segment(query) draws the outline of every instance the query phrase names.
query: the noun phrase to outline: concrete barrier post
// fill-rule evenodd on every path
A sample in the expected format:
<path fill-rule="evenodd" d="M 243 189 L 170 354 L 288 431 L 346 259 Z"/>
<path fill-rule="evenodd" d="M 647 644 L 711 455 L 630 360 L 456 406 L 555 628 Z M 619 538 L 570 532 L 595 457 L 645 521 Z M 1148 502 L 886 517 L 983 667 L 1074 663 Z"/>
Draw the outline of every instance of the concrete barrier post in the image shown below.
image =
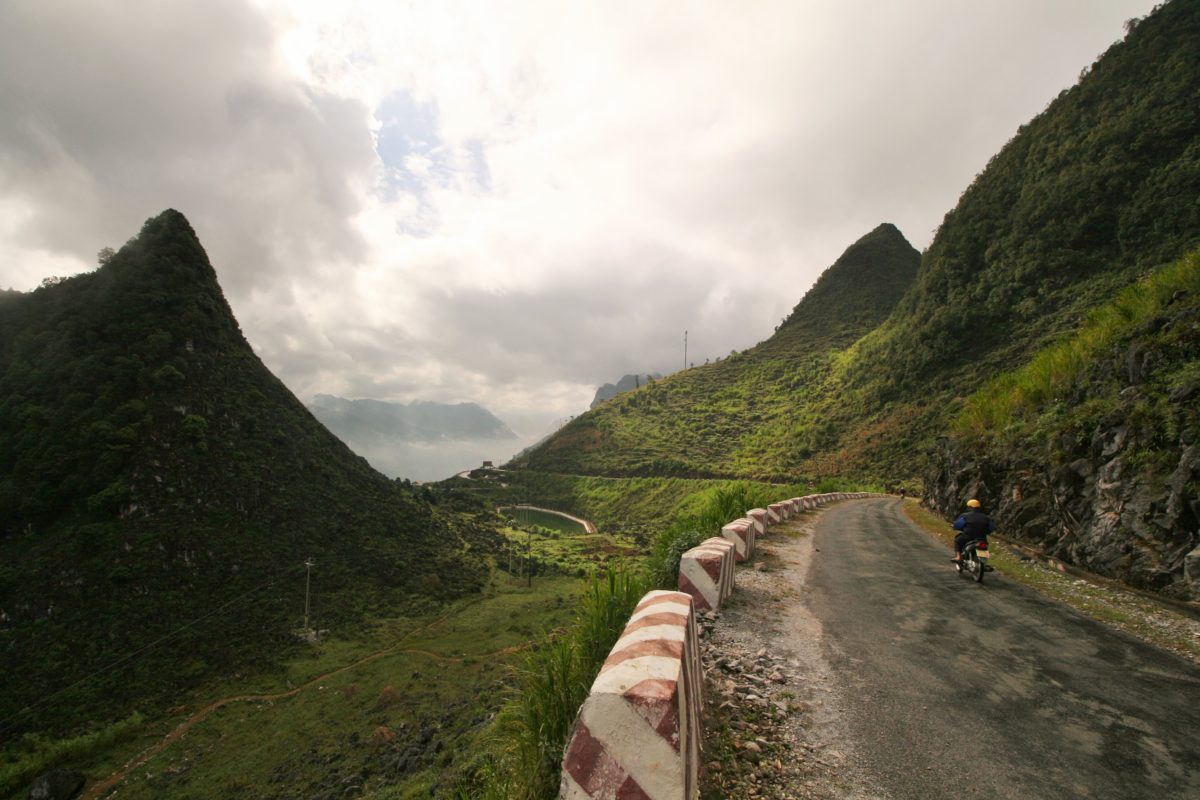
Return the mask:
<path fill-rule="evenodd" d="M 702 681 L 696 624 L 691 596 L 680 592 L 652 591 L 643 598 L 603 666 L 577 716 L 574 731 L 564 757 L 559 800 L 614 800 L 618 798 L 658 798 L 674 800 L 696 800 L 699 790 Z"/>
<path fill-rule="evenodd" d="M 757 529 L 752 519 L 742 518 L 726 524 L 721 530 L 721 537 L 733 543 L 735 561 L 740 563 L 752 558 L 756 543 Z"/>
<path fill-rule="evenodd" d="M 714 537 L 687 551 L 681 557 L 678 585 L 680 591 L 692 596 L 694 608 L 698 610 L 716 610 L 732 592 L 734 587 L 735 551 L 733 542 L 723 538 Z"/>
<path fill-rule="evenodd" d="M 774 513 L 780 522 L 785 521 L 790 517 L 790 509 L 786 503 L 782 502 L 770 503 L 767 511 Z"/>
<path fill-rule="evenodd" d="M 765 535 L 768 522 L 767 512 L 765 509 L 757 508 L 746 511 L 746 518 L 750 519 L 754 522 L 756 535 L 761 536 Z"/>

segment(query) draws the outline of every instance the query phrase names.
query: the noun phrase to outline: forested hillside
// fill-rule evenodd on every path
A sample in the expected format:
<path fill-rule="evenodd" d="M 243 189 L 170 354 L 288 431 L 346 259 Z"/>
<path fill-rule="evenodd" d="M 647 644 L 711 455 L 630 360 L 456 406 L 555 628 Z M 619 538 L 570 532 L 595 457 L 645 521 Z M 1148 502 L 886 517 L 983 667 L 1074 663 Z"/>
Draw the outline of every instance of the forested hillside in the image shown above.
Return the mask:
<path fill-rule="evenodd" d="M 479 588 L 484 568 L 459 535 L 471 527 L 439 513 L 410 486 L 384 478 L 332 436 L 260 362 L 241 334 L 202 247 L 183 214 L 166 210 L 94 272 L 55 282 L 28 294 L 5 293 L 0 302 L 0 663 L 6 682 L 0 701 L 4 737 L 25 729 L 66 730 L 82 719 L 109 719 L 138 697 L 167 695 L 206 677 L 252 664 L 269 664 L 288 647 L 304 613 L 304 559 L 315 559 L 315 607 L 321 626 L 349 626 L 371 605 L 425 604 Z"/>
<path fill-rule="evenodd" d="M 959 411 L 963 397 L 978 389 L 991 375 L 1020 365 L 1040 347 L 1076 327 L 1088 310 L 1107 301 L 1149 269 L 1180 257 L 1200 240 L 1200 1 L 1174 0 L 1139 22 L 1082 75 L 1079 84 L 1059 95 L 991 160 L 943 221 L 912 282 L 886 318 L 847 319 L 858 291 L 866 309 L 880 309 L 879 297 L 905 286 L 878 286 L 875 281 L 840 282 L 832 268 L 772 339 L 719 365 L 686 371 L 582 416 L 521 462 L 531 468 L 566 472 L 813 477 L 838 474 L 872 478 L 915 478 L 925 469 L 931 445 Z"/>

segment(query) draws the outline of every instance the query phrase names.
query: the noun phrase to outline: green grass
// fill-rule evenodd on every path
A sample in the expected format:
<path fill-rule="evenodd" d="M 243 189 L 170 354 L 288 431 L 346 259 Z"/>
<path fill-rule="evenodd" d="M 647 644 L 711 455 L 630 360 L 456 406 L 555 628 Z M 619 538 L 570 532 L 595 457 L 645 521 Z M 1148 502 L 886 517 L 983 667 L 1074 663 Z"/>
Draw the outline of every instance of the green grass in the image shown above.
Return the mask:
<path fill-rule="evenodd" d="M 79 762 L 93 757 L 98 753 L 136 736 L 144 724 L 144 717 L 136 711 L 123 720 L 82 735 L 62 740 L 48 740 L 36 734 L 26 734 L 17 746 L 8 751 L 0 765 L 0 796 L 22 793 L 25 786 L 40 774 L 65 763 Z"/>
<path fill-rule="evenodd" d="M 503 528 L 499 530 L 509 543 L 508 558 L 501 557 L 499 566 L 511 575 L 527 575 L 532 568 L 533 574 L 564 574 L 582 578 L 592 574 L 615 560 L 620 561 L 638 557 L 639 550 L 634 542 L 602 533 L 592 534 L 581 533 L 573 535 L 535 525 L 522 528 Z"/>
<path fill-rule="evenodd" d="M 1180 292 L 1200 293 L 1200 253 L 1194 252 L 1188 256 L 1162 268 L 1123 290 L 1112 302 L 1093 309 L 1078 330 L 1036 353 L 1025 366 L 996 377 L 967 399 L 961 414 L 954 422 L 954 430 L 960 436 L 971 435 L 985 437 L 1006 431 L 1051 403 L 1062 400 L 1084 370 L 1116 341 L 1163 311 Z"/>
<path fill-rule="evenodd" d="M 578 709 L 587 696 L 591 684 L 633 610 L 649 586 L 641 574 L 626 569 L 614 569 L 595 579 L 580 600 L 572 626 L 550 637 L 528 653 L 518 671 L 518 685 L 487 737 L 491 747 L 472 773 L 459 784 L 459 798 L 503 798 L 507 800 L 541 800 L 557 793 L 561 761 Z"/>
<path fill-rule="evenodd" d="M 570 578 L 538 578 L 531 589 L 498 576 L 487 596 L 455 605 L 445 617 L 375 619 L 369 634 L 345 639 L 330 637 L 272 674 L 250 676 L 211 687 L 193 697 L 171 715 L 148 722 L 129 722 L 119 741 L 105 742 L 86 751 L 69 742 L 57 746 L 70 751 L 59 763 L 85 771 L 91 778 L 104 777 L 160 738 L 182 720 L 218 698 L 241 694 L 278 693 L 310 684 L 295 696 L 270 702 L 237 702 L 215 711 L 137 770 L 119 791 L 122 798 L 313 796 L 328 782 L 355 781 L 367 792 L 391 798 L 427 797 L 433 785 L 445 797 L 456 772 L 470 760 L 462 755 L 479 751 L 477 741 L 489 715 L 498 711 L 513 677 L 508 668 L 517 665 L 531 638 L 569 623 L 584 583 Z M 413 744 L 421 751 L 408 769 L 396 770 L 396 760 Z M 419 742 L 422 730 L 435 731 L 427 743 Z M 313 684 L 311 680 L 346 667 L 351 667 Z M 375 660 L 363 661 L 379 651 L 388 651 Z"/>

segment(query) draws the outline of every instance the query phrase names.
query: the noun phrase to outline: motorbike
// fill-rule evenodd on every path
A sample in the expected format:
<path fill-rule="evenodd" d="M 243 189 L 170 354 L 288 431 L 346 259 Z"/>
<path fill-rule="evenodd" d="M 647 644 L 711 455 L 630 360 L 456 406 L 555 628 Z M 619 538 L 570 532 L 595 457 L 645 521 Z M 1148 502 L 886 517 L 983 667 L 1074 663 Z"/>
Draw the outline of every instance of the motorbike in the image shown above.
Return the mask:
<path fill-rule="evenodd" d="M 990 554 L 986 539 L 978 539 L 967 542 L 964 546 L 961 555 L 961 560 L 955 561 L 955 569 L 960 573 L 965 572 L 973 578 L 975 582 L 982 582 L 985 573 L 995 569 L 987 565 Z"/>

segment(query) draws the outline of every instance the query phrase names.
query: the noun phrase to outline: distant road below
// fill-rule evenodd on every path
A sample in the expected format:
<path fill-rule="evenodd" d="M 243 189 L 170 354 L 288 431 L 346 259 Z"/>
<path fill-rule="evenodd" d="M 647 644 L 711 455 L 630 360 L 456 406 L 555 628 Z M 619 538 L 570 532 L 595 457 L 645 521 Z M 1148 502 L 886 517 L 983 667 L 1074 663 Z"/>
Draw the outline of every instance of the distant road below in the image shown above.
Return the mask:
<path fill-rule="evenodd" d="M 979 585 L 954 572 L 947 550 L 905 519 L 895 499 L 844 503 L 827 510 L 817 526 L 806 603 L 824 629 L 825 654 L 832 668 L 860 763 L 891 800 L 936 800 L 940 798 L 1086 798 L 1108 800 L 1139 798 L 1200 798 L 1200 670 L 1191 663 L 1112 630 L 993 572 Z"/>

